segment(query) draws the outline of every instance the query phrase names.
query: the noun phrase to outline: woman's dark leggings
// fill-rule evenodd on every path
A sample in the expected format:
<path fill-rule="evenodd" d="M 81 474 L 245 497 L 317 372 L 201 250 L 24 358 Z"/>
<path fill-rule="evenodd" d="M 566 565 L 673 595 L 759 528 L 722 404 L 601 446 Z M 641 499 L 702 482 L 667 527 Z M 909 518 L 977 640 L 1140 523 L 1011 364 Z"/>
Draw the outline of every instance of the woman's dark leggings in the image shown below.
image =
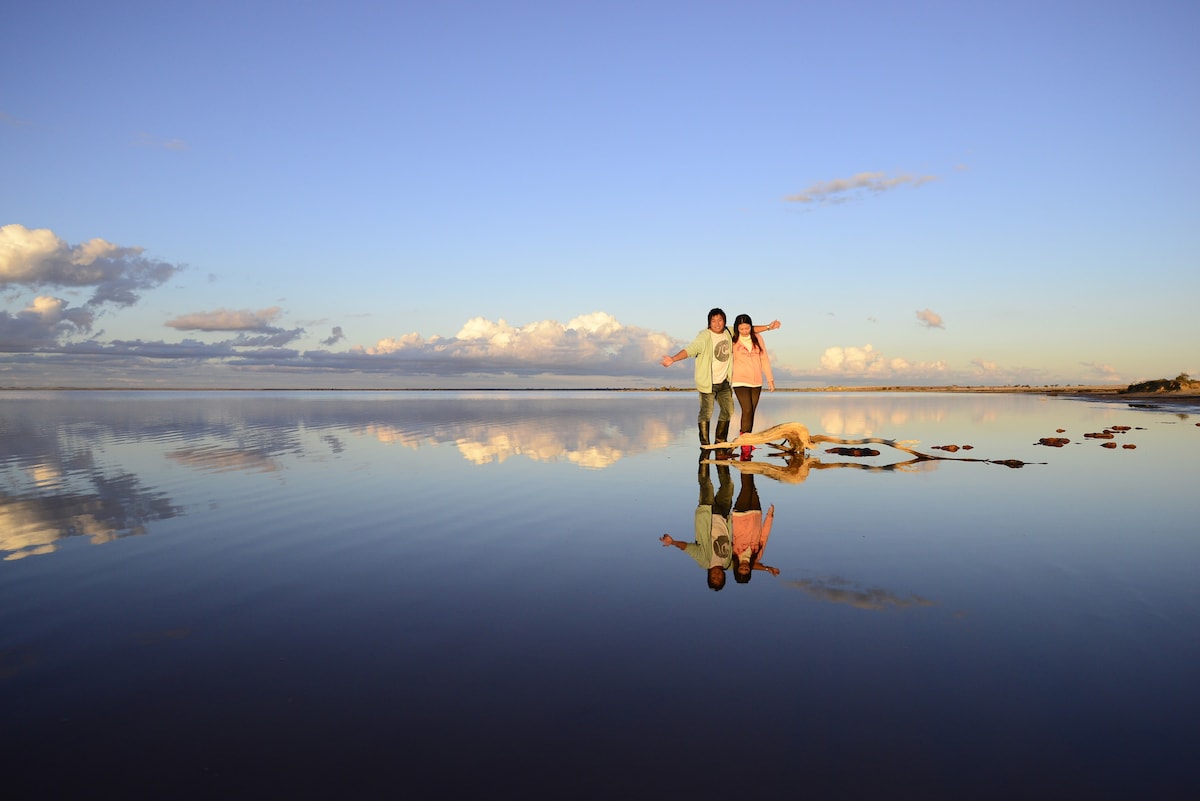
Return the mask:
<path fill-rule="evenodd" d="M 761 386 L 754 387 L 736 386 L 734 391 L 741 409 L 741 415 L 740 432 L 752 432 L 755 412 L 762 390 Z"/>

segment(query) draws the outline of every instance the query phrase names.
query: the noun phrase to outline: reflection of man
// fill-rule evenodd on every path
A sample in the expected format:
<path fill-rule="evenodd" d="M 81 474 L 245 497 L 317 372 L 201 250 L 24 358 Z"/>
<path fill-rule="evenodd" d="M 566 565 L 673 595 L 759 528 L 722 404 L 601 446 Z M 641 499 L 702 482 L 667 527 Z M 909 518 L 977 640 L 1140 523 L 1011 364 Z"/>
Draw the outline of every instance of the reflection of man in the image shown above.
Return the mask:
<path fill-rule="evenodd" d="M 764 570 L 778 576 L 779 569 L 761 563 L 761 558 L 770 535 L 775 510 L 772 503 L 764 517 L 755 484 L 754 475 L 750 473 L 741 473 L 741 487 L 732 517 L 734 574 L 737 583 L 748 583 L 754 570 Z"/>
<path fill-rule="evenodd" d="M 733 393 L 730 381 L 730 371 L 733 339 L 726 325 L 726 314 L 721 308 L 712 308 L 708 314 L 708 328 L 699 332 L 695 339 L 685 348 L 673 355 L 664 356 L 660 363 L 667 367 L 690 356 L 696 359 L 694 375 L 700 398 L 698 425 L 701 446 L 710 444 L 709 429 L 715 400 L 719 410 L 715 439 L 717 443 L 728 441 L 728 432 L 733 409 Z M 756 333 L 779 328 L 780 322 L 775 320 L 765 326 L 753 326 Z"/>
<path fill-rule="evenodd" d="M 733 496 L 733 486 L 728 465 L 717 465 L 719 487 L 715 495 L 708 464 L 701 464 L 698 471 L 699 499 L 695 514 L 695 541 L 691 543 L 675 540 L 665 532 L 660 539 L 664 546 L 672 545 L 690 555 L 707 573 L 708 586 L 715 591 L 721 590 L 726 582 L 726 570 L 730 564 L 732 549 L 730 518 Z"/>

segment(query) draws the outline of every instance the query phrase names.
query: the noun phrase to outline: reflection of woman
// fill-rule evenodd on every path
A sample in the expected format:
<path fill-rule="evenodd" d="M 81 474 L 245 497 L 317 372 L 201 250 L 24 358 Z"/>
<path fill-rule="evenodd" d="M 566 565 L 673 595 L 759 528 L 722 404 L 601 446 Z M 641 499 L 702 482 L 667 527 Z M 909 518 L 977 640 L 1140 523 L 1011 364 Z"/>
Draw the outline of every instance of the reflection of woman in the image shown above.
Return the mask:
<path fill-rule="evenodd" d="M 774 380 L 768 355 L 761 341 L 755 332 L 751 318 L 746 314 L 740 314 L 735 318 L 732 353 L 732 385 L 741 409 L 740 433 L 752 432 L 756 408 L 762 391 L 764 373 L 769 391 L 774 391 Z M 753 446 L 742 445 L 741 456 L 743 460 L 749 460 Z"/>
<path fill-rule="evenodd" d="M 772 504 L 764 517 L 752 474 L 743 473 L 741 477 L 741 488 L 732 514 L 734 574 L 737 583 L 748 583 L 754 570 L 766 570 L 775 576 L 779 573 L 779 569 L 760 563 L 769 537 L 773 521 L 774 509 Z"/>

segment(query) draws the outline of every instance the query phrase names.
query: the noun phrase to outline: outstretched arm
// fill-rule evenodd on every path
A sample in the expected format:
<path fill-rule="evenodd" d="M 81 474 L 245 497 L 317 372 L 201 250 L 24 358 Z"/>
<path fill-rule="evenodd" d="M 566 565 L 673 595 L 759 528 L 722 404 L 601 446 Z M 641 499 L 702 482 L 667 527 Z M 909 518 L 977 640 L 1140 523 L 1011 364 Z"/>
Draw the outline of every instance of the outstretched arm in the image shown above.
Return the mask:
<path fill-rule="evenodd" d="M 660 539 L 660 541 L 664 547 L 667 546 L 673 545 L 681 550 L 685 550 L 687 546 L 687 543 L 673 539 L 669 534 L 664 533 Z"/>
<path fill-rule="evenodd" d="M 661 363 L 664 367 L 668 367 L 678 361 L 686 359 L 688 356 L 686 349 L 681 349 L 679 352 L 673 355 L 664 356 L 661 361 Z"/>
<path fill-rule="evenodd" d="M 753 326 L 753 330 L 755 333 L 759 333 L 780 328 L 781 324 L 779 320 L 775 319 L 770 323 L 766 325 L 757 325 Z"/>

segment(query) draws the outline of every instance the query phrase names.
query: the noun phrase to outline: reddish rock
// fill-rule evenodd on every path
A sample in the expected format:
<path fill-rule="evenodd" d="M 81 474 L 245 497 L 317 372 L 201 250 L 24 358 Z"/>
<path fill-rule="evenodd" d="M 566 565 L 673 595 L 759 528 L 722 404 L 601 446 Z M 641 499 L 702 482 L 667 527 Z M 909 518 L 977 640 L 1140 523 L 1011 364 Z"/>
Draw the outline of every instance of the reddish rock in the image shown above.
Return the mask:
<path fill-rule="evenodd" d="M 1065 429 L 1059 428 L 1057 430 L 1056 428 L 1056 433 L 1065 433 Z"/>
<path fill-rule="evenodd" d="M 1048 437 L 1046 438 L 1041 438 L 1037 444 L 1039 444 L 1051 447 L 1063 447 L 1071 441 L 1067 438 L 1055 437 Z"/>
<path fill-rule="evenodd" d="M 1111 426 L 1110 429 L 1117 432 L 1123 432 L 1131 430 L 1131 426 Z"/>
<path fill-rule="evenodd" d="M 1112 449 L 1116 449 L 1117 445 L 1115 442 L 1105 442 L 1101 444 L 1101 447 Z"/>
<path fill-rule="evenodd" d="M 953 453 L 959 451 L 959 446 L 951 444 L 953 445 L 933 446 L 933 449 L 937 449 L 942 450 Z"/>
<path fill-rule="evenodd" d="M 962 448 L 964 450 L 973 450 L 973 446 L 971 445 L 963 445 Z"/>
<path fill-rule="evenodd" d="M 1136 445 L 1131 443 L 1127 443 L 1122 445 L 1123 450 L 1124 449 L 1136 449 Z"/>
<path fill-rule="evenodd" d="M 1115 435 L 1110 431 L 1107 430 L 1102 432 L 1084 433 L 1085 438 L 1102 439 L 1112 439 Z"/>

